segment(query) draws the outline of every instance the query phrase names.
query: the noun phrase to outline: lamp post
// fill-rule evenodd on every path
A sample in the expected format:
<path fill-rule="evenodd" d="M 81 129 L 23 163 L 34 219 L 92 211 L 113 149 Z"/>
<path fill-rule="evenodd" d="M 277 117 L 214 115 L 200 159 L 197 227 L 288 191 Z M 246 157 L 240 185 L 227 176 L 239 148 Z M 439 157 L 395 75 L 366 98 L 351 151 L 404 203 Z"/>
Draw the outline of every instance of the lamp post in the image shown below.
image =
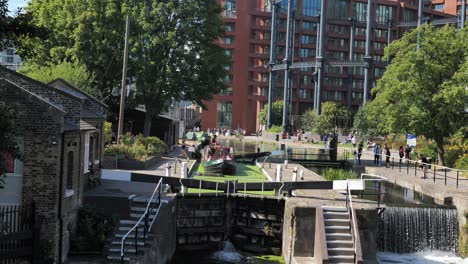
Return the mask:
<path fill-rule="evenodd" d="M 124 47 L 123 69 L 122 73 L 121 92 L 120 105 L 119 114 L 118 131 L 117 138 L 117 142 L 119 145 L 122 134 L 124 117 L 125 100 L 126 94 L 127 69 L 128 59 L 128 42 L 129 34 L 130 22 L 129 15 L 127 15 L 126 18 L 125 34 Z"/>
<path fill-rule="evenodd" d="M 316 59 L 317 71 L 317 101 L 316 110 L 318 115 L 320 115 L 321 111 L 321 107 L 320 102 L 321 100 L 322 80 L 323 71 L 322 73 L 323 64 L 323 49 L 324 37 L 325 15 L 325 0 L 321 0 L 321 11 L 320 15 L 319 32 L 320 37 L 319 46 L 319 50 L 318 55 Z"/>
<path fill-rule="evenodd" d="M 270 68 L 269 77 L 269 82 L 268 105 L 267 124 L 267 128 L 271 128 L 271 120 L 272 106 L 274 95 L 273 97 L 273 92 L 275 88 L 276 77 L 276 73 L 273 71 L 273 67 L 276 63 L 276 33 L 277 5 L 278 3 L 274 2 L 270 3 L 272 10 L 271 32 L 270 41 L 270 59 L 269 64 Z"/>

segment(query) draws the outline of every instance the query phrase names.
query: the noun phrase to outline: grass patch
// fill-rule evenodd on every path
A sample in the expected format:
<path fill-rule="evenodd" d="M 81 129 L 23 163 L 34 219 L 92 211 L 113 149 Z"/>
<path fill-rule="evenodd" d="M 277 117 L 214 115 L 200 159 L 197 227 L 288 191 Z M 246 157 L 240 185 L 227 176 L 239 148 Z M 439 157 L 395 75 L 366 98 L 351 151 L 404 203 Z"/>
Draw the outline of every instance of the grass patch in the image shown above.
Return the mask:
<path fill-rule="evenodd" d="M 330 181 L 336 180 L 340 180 L 353 179 L 358 178 L 359 175 L 351 171 L 349 171 L 341 169 L 328 169 L 323 172 L 322 177 Z"/>
<path fill-rule="evenodd" d="M 236 163 L 236 175 L 214 176 L 200 176 L 196 175 L 192 178 L 194 179 L 215 182 L 221 182 L 237 180 L 239 182 L 257 182 L 268 181 L 261 171 L 261 169 L 254 165 L 240 163 Z M 200 164 L 197 164 L 198 167 L 195 171 L 199 173 L 205 173 L 204 167 Z M 246 191 L 247 194 L 261 195 L 262 193 L 261 191 Z M 274 196 L 274 191 L 264 191 L 263 195 L 268 196 Z M 188 191 L 190 193 L 198 193 L 200 189 L 194 188 L 189 188 Z M 213 193 L 217 191 L 213 190 L 205 190 L 203 189 L 199 192 L 204 193 Z M 244 193 L 243 191 L 239 191 L 239 193 Z"/>
<path fill-rule="evenodd" d="M 285 262 L 284 258 L 282 256 L 270 255 L 263 255 L 259 256 L 255 255 L 250 256 L 247 254 L 246 254 L 251 260 L 252 261 L 248 263 L 259 264 L 284 264 Z"/>

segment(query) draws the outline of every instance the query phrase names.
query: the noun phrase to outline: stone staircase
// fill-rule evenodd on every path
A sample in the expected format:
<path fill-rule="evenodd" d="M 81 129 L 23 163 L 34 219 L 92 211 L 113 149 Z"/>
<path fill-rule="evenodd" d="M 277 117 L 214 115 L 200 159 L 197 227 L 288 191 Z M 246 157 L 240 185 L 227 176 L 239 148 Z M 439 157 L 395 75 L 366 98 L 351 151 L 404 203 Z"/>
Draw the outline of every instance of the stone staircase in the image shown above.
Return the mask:
<path fill-rule="evenodd" d="M 144 213 L 148 204 L 149 198 L 137 197 L 132 200 L 132 205 L 130 209 L 130 215 L 129 219 L 121 219 L 115 232 L 113 237 L 109 240 L 108 249 L 107 260 L 112 263 L 121 263 L 121 252 L 122 238 L 139 220 Z M 135 259 L 139 256 L 143 255 L 145 250 L 149 248 L 153 240 L 154 236 L 151 232 L 147 232 L 145 241 L 143 238 L 144 226 L 144 220 L 138 225 L 137 247 L 138 251 L 136 251 L 135 244 L 135 232 L 133 232 L 126 238 L 125 245 L 125 249 L 124 262 L 127 263 Z M 148 216 L 148 225 L 154 219 L 156 210 Z"/>
<path fill-rule="evenodd" d="M 324 206 L 323 209 L 324 218 L 327 244 L 329 260 L 329 263 L 354 263 L 354 248 L 352 236 L 350 227 L 351 227 L 349 216 L 348 212 L 346 207 L 332 207 Z"/>

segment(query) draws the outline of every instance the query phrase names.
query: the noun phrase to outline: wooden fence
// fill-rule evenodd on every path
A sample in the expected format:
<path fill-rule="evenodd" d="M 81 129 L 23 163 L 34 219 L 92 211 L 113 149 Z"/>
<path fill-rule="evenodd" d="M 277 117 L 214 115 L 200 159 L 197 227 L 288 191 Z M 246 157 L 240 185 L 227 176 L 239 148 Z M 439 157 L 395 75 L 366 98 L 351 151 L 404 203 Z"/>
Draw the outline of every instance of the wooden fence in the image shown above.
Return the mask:
<path fill-rule="evenodd" d="M 0 264 L 6 264 L 23 262 L 28 260 L 32 263 L 33 262 L 34 236 L 34 205 L 29 206 L 11 205 L 0 205 Z"/>

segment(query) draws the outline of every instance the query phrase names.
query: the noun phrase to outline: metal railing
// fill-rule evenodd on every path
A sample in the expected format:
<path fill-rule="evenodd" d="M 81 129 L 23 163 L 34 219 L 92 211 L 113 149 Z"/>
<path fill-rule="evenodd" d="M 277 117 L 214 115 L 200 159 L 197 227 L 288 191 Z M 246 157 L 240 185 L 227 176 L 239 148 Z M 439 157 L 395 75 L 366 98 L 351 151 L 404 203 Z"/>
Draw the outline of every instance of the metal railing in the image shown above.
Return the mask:
<path fill-rule="evenodd" d="M 357 232 L 356 223 L 357 222 L 356 217 L 354 213 L 354 210 L 352 200 L 351 192 L 349 188 L 349 180 L 347 180 L 346 195 L 346 206 L 349 216 L 351 234 L 353 243 L 354 255 L 354 261 L 356 261 L 357 253 L 358 255 L 357 248 L 357 244 L 359 233 Z"/>
<path fill-rule="evenodd" d="M 422 176 L 421 179 L 426 180 L 432 180 L 434 183 L 443 181 L 445 186 L 451 186 L 457 188 L 468 189 L 468 179 L 463 176 L 468 173 L 468 170 L 457 169 L 438 165 L 431 163 L 424 163 L 420 161 L 397 157 L 393 156 L 389 156 L 389 162 L 386 162 L 387 155 L 383 154 L 368 153 L 371 151 L 367 151 L 362 153 L 360 161 L 356 158 L 354 160 L 354 164 L 372 165 L 381 166 L 383 165 L 388 168 L 402 172 L 406 171 L 406 175 L 414 174 L 415 177 Z M 362 159 L 364 156 L 371 157 L 371 161 Z M 379 156 L 377 161 L 374 156 Z"/>
<path fill-rule="evenodd" d="M 121 263 L 124 263 L 124 259 L 126 251 L 125 242 L 129 236 L 133 231 L 135 237 L 134 239 L 135 255 L 139 254 L 138 253 L 138 245 L 139 225 L 144 221 L 143 235 L 142 236 L 143 242 L 144 244 L 148 233 L 151 229 L 158 215 L 161 204 L 161 196 L 162 182 L 163 178 L 161 178 L 155 188 L 149 200 L 145 211 L 135 225 L 122 237 L 121 243 L 121 252 L 120 250 L 121 258 Z M 153 212 L 155 208 L 156 211 L 152 220 L 149 224 L 149 217 Z M 158 195 L 156 199 L 155 197 L 156 193 Z"/>

